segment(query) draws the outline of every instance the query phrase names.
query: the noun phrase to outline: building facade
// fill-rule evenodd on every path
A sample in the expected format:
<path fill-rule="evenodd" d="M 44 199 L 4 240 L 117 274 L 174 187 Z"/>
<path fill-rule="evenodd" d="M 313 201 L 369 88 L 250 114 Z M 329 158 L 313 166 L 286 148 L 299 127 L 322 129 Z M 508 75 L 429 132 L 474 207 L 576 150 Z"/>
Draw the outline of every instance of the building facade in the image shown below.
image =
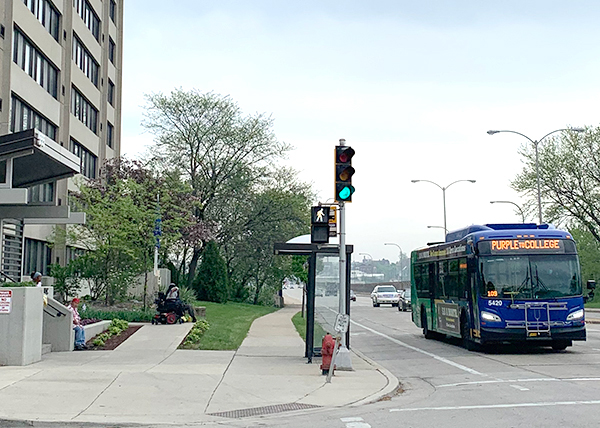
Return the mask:
<path fill-rule="evenodd" d="M 123 31 L 123 0 L 1 0 L 0 5 L 0 136 L 34 128 L 79 158 L 81 172 L 76 179 L 95 178 L 104 160 L 120 155 Z M 10 213 L 10 218 L 0 210 L 0 270 L 6 277 L 24 279 L 34 270 L 48 276 L 48 266 L 53 263 L 63 264 L 80 252 L 76 247 L 48 245 L 48 240 L 53 234 L 54 227 L 68 227 L 69 220 L 31 219 L 19 215 L 19 204 L 4 213 Z M 68 193 L 76 189 L 74 179 L 58 179 L 41 183 L 27 189 L 27 206 L 68 206 Z M 7 162 L 0 157 L 0 188 L 2 184 L 2 174 L 9 174 Z"/>

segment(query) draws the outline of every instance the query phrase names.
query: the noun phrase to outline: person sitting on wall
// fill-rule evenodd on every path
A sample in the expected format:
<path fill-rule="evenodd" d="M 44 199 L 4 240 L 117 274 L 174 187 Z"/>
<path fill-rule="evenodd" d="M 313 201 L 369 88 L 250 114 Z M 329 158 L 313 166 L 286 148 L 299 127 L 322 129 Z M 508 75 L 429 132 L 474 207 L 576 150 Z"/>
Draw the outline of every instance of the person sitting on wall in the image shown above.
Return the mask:
<path fill-rule="evenodd" d="M 79 314 L 77 308 L 80 302 L 80 298 L 74 298 L 71 302 L 67 307 L 73 315 L 73 328 L 75 331 L 75 350 L 83 350 L 87 348 L 85 337 L 85 331 L 81 323 L 81 319 Z"/>

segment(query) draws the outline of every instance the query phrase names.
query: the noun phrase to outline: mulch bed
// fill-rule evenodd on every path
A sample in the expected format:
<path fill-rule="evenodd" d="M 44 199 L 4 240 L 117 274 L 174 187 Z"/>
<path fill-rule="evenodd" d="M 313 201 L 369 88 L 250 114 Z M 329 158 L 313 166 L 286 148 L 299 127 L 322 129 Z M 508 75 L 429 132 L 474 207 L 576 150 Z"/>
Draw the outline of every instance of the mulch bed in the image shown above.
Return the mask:
<path fill-rule="evenodd" d="M 86 342 L 89 350 L 114 350 L 122 343 L 132 335 L 140 328 L 143 326 L 137 325 L 135 326 L 129 326 L 126 330 L 122 331 L 119 335 L 113 336 L 107 340 L 103 346 L 96 346 L 92 344 L 93 338 Z"/>

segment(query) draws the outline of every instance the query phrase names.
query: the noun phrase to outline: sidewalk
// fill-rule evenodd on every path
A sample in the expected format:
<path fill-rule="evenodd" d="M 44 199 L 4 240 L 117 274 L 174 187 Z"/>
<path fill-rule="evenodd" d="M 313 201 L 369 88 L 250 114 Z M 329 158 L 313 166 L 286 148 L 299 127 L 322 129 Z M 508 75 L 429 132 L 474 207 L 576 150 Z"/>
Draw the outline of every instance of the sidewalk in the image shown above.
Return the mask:
<path fill-rule="evenodd" d="M 586 323 L 591 324 L 600 324 L 600 308 L 586 308 L 585 311 L 585 315 Z"/>
<path fill-rule="evenodd" d="M 230 419 L 314 408 L 356 405 L 376 400 L 392 392 L 398 385 L 398 380 L 386 370 L 356 353 L 351 352 L 353 371 L 336 371 L 331 383 L 327 384 L 317 361 L 307 365 L 304 356 L 304 343 L 297 333 L 290 318 L 301 309 L 295 305 L 291 305 L 258 319 L 252 325 L 247 337 L 237 351 L 193 351 L 175 349 L 193 325 L 145 325 L 114 351 L 63 352 L 46 354 L 41 362 L 23 367 L 0 367 L 0 427 L 3 420 L 20 420 L 54 422 L 136 423 L 145 425 L 176 424 L 199 424 L 209 422 L 225 422 Z"/>

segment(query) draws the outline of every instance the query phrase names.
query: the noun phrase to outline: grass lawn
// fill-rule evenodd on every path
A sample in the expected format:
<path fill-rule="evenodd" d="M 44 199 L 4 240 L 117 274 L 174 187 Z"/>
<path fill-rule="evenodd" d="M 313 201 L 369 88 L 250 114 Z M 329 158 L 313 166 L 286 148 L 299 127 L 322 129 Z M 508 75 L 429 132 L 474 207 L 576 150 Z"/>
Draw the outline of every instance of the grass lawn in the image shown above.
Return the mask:
<path fill-rule="evenodd" d="M 292 321 L 295 327 L 302 339 L 306 342 L 306 319 L 301 317 L 302 313 L 299 312 L 293 316 Z M 314 337 L 321 341 L 324 336 L 325 336 L 326 332 L 321 325 L 315 322 L 314 329 Z"/>
<path fill-rule="evenodd" d="M 196 302 L 194 306 L 202 306 L 206 307 L 206 319 L 211 327 L 204 334 L 198 345 L 192 349 L 205 350 L 236 350 L 245 338 L 253 321 L 257 318 L 270 313 L 275 312 L 279 308 L 228 302 L 227 304 L 220 304 L 209 302 Z"/>

